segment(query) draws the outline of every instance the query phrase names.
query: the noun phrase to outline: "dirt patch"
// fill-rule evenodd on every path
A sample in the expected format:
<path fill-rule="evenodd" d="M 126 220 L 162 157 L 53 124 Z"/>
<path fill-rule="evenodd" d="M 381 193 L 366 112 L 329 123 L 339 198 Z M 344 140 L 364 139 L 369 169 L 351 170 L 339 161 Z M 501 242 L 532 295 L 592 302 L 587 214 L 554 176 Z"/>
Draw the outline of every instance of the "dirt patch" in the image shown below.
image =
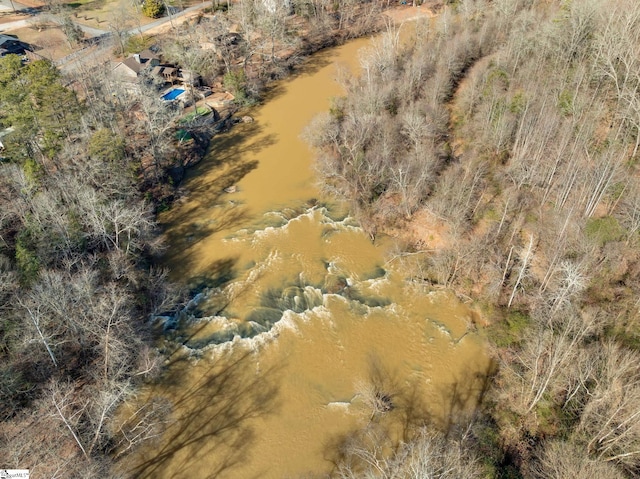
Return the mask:
<path fill-rule="evenodd" d="M 74 51 L 69 45 L 64 34 L 58 26 L 52 26 L 39 30 L 32 27 L 25 27 L 10 31 L 12 35 L 16 35 L 20 40 L 28 43 L 34 46 L 35 53 L 50 60 L 56 60 L 70 54 Z"/>
<path fill-rule="evenodd" d="M 427 210 L 423 209 L 415 213 L 410 220 L 404 222 L 400 225 L 389 228 L 384 232 L 391 236 L 399 239 L 408 244 L 410 244 L 421 250 L 436 250 L 445 248 L 450 245 L 451 238 L 449 230 L 445 223 Z"/>
<path fill-rule="evenodd" d="M 441 7 L 441 4 L 437 3 L 424 3 L 426 4 L 416 6 L 408 5 L 401 5 L 387 10 L 383 12 L 384 15 L 392 19 L 397 24 L 401 24 L 408 21 L 416 20 L 422 18 L 431 18 L 437 15 L 437 13 Z"/>
<path fill-rule="evenodd" d="M 14 13 L 10 11 L 5 12 L 3 11 L 4 12 L 0 12 L 0 24 L 4 24 L 25 20 L 25 15 L 23 15 L 18 13 Z"/>
<path fill-rule="evenodd" d="M 34 8 L 41 7 L 45 4 L 43 1 L 35 0 L 20 0 L 19 3 L 28 7 Z"/>

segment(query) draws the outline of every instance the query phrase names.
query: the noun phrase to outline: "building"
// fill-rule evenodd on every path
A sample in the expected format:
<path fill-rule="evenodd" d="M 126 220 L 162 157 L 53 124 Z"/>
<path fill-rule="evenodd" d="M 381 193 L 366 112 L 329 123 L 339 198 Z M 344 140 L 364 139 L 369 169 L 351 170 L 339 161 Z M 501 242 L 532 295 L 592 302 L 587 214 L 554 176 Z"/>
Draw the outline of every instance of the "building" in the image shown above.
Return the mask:
<path fill-rule="evenodd" d="M 120 78 L 124 80 L 135 81 L 143 70 L 147 68 L 154 68 L 160 66 L 160 59 L 154 52 L 149 49 L 147 49 L 139 53 L 132 55 L 116 65 L 113 70 Z"/>
<path fill-rule="evenodd" d="M 26 56 L 27 52 L 32 52 L 33 48 L 30 44 L 20 41 L 17 37 L 9 35 L 4 34 L 0 34 L 0 57 L 10 54 L 14 54 L 22 56 Z"/>

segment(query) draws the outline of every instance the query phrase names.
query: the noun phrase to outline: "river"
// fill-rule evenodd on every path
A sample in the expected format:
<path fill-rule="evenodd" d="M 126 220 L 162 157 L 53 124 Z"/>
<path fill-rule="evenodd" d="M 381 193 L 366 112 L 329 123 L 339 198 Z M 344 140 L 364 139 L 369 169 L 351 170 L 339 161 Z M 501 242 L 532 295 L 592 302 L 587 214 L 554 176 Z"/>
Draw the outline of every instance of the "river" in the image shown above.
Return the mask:
<path fill-rule="evenodd" d="M 489 365 L 484 342 L 473 330 L 473 313 L 452 294 L 405 281 L 407 263 L 388 259 L 394 242 L 387 237 L 373 243 L 341 205 L 322 196 L 315 184 L 311 153 L 299 135 L 315 114 L 329 109 L 329 98 L 342 93 L 335 79 L 338 65 L 357 69 L 358 50 L 370 41 L 363 39 L 315 54 L 301 74 L 278 84 L 264 105 L 252 110 L 253 123 L 239 124 L 230 131 L 214 138 L 207 158 L 190 172 L 184 184 L 188 194 L 161 218 L 169 247 L 165 260 L 176 278 L 210 293 L 192 312 L 194 318 L 173 337 L 183 343 L 168 361 L 167 372 L 157 384 L 146 388 L 143 394 L 164 396 L 172 406 L 166 431 L 154 445 L 143 449 L 127 463 L 131 476 L 155 478 L 278 478 L 328 474 L 339 456 L 340 446 L 351 433 L 374 421 L 385 425 L 400 440 L 408 428 L 428 420 L 444 428 L 456 417 L 472 409 L 482 389 Z"/>

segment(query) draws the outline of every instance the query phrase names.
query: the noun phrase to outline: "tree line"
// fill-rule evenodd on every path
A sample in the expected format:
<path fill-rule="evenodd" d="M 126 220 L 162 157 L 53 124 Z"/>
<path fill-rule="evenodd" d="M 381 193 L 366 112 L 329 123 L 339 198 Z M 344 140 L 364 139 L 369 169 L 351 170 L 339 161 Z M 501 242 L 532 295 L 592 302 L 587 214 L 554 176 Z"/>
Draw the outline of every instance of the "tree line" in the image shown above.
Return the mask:
<path fill-rule="evenodd" d="M 156 214 L 171 205 L 184 168 L 198 156 L 191 143 L 176 140 L 179 130 L 189 130 L 204 149 L 212 132 L 209 127 L 177 120 L 185 113 L 180 106 L 160 100 L 158 79 L 144 71 L 134 87 L 112 76 L 111 69 L 88 58 L 67 68 L 64 75 L 47 59 L 24 64 L 16 55 L 0 58 L 0 130 L 3 134 L 0 156 L 0 443 L 6 468 L 28 468 L 35 477 L 126 477 L 126 472 L 114 470 L 114 464 L 142 443 L 160 435 L 171 408 L 162 399 L 134 400 L 142 384 L 160 379 L 164 357 L 154 346 L 153 317 L 162 313 L 171 315 L 181 306 L 184 294 L 167 280 L 167 272 L 154 266 L 154 259 L 164 250 L 156 227 Z M 276 3 L 245 1 L 227 5 L 229 12 L 199 19 L 156 41 L 164 58 L 205 77 L 208 83 L 222 81 L 241 102 L 257 100 L 269 80 L 287 73 L 301 55 L 332 41 L 371 30 L 380 5 L 375 2 L 322 3 L 284 6 Z M 128 47 L 132 16 L 123 9 L 108 20 L 121 54 Z M 304 28 L 316 33 L 314 46 L 306 49 L 299 40 Z M 240 42 L 228 35 L 232 23 L 240 24 Z M 284 62 L 281 50 L 292 49 Z"/>
<path fill-rule="evenodd" d="M 152 202 L 144 194 L 160 183 L 161 170 L 172 158 L 170 119 L 176 115 L 152 98 L 139 98 L 133 112 L 125 94 L 112 95 L 106 92 L 118 84 L 91 72 L 78 72 L 78 90 L 70 89 L 58 70 L 45 59 L 22 65 L 20 57 L 9 55 L 0 59 L 0 126 L 5 132 L 0 162 L 0 446 L 5 468 L 29 468 L 36 477 L 102 477 L 108 475 L 113 457 L 125 453 L 144 438 L 154 435 L 165 405 L 151 403 L 130 415 L 116 416 L 117 408 L 131 397 L 141 383 L 158 372 L 161 358 L 151 343 L 151 316 L 173 309 L 178 302 L 164 271 L 153 267 L 150 258 L 159 249 Z"/>
<path fill-rule="evenodd" d="M 475 447 L 492 477 L 634 477 L 640 473 L 639 304 L 638 218 L 640 186 L 637 166 L 640 132 L 638 100 L 640 9 L 635 2 L 506 0 L 491 2 L 464 0 L 452 2 L 435 21 L 417 24 L 409 42 L 393 28 L 361 57 L 362 74 L 345 76 L 346 96 L 335 99 L 330 113 L 316 118 L 306 134 L 317 153 L 317 166 L 326 189 L 348 200 L 371 233 L 396 225 L 410 225 L 418 212 L 444 227 L 442 247 L 432 248 L 428 237 L 408 247 L 423 252 L 419 267 L 408 273 L 410 279 L 452 288 L 475 299 L 492 325 L 486 328 L 498 367 L 483 410 L 472 425 Z"/>

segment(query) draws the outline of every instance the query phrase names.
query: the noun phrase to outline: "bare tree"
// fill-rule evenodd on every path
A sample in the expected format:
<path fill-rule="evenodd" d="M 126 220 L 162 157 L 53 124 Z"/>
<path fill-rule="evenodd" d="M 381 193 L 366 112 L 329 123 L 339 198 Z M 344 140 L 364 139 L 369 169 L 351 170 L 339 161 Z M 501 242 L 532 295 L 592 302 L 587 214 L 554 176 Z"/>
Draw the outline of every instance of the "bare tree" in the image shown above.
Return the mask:
<path fill-rule="evenodd" d="M 584 449 L 570 442 L 558 441 L 551 441 L 546 443 L 538 461 L 534 466 L 534 471 L 535 477 L 542 479 L 567 479 L 581 477 L 585 478 L 590 477 L 606 479 L 622 479 L 625 477 L 613 464 L 597 460 L 590 457 Z"/>
<path fill-rule="evenodd" d="M 31 325 L 34 327 L 38 337 L 43 344 L 54 366 L 58 368 L 58 361 L 52 349 L 58 344 L 57 337 L 60 333 L 59 331 L 49 331 L 48 325 L 55 325 L 46 314 L 42 314 L 39 308 L 39 305 L 31 304 L 26 304 L 20 299 L 18 299 L 19 304 L 26 312 Z"/>
<path fill-rule="evenodd" d="M 117 40 L 118 50 L 118 56 L 124 56 L 126 51 L 126 44 L 129 36 L 129 32 L 133 26 L 133 20 L 136 16 L 137 13 L 131 9 L 131 3 L 126 0 L 121 0 L 116 8 L 112 9 L 107 16 L 107 24 L 109 29 Z"/>
<path fill-rule="evenodd" d="M 587 450 L 602 461 L 617 463 L 631 471 L 636 470 L 640 463 L 640 411 L 637 406 L 640 399 L 640 357 L 636 352 L 627 350 L 613 343 L 607 343 L 601 349 L 602 356 L 598 373 L 593 378 L 595 383 L 591 390 L 590 400 L 586 405 L 579 424 L 579 431 L 587 437 Z"/>
<path fill-rule="evenodd" d="M 458 440 L 448 439 L 436 432 L 426 428 L 419 430 L 414 438 L 408 442 L 400 445 L 393 454 L 388 454 L 385 450 L 389 445 L 389 438 L 379 428 L 371 427 L 348 440 L 344 446 L 344 461 L 338 465 L 337 472 L 332 476 L 342 479 L 368 478 L 376 479 L 400 477 L 414 479 L 471 479 L 483 477 L 478 461 L 466 450 L 464 438 Z"/>
<path fill-rule="evenodd" d="M 516 293 L 522 282 L 527 272 L 528 266 L 533 254 L 534 237 L 531 233 L 529 237 L 529 242 L 521 257 L 521 262 L 519 270 L 518 276 L 515 282 L 508 302 L 507 307 L 511 307 L 513 301 L 515 297 Z"/>

